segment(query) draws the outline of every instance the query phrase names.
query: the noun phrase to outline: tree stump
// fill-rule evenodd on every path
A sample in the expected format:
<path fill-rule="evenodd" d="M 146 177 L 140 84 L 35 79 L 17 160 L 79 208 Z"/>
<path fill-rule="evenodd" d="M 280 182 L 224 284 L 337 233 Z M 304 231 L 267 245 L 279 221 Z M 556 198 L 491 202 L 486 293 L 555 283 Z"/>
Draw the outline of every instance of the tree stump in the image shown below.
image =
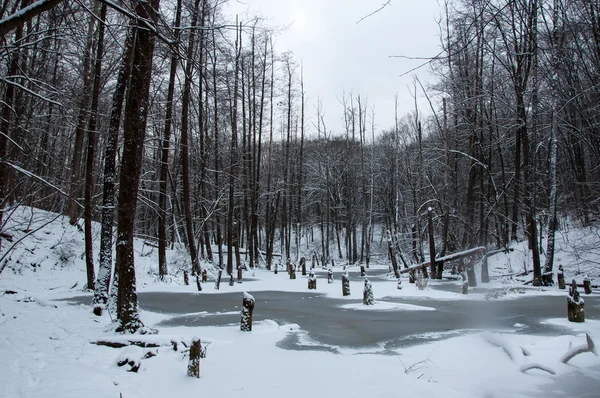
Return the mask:
<path fill-rule="evenodd" d="M 580 323 L 585 321 L 584 305 L 584 301 L 581 297 L 577 289 L 577 284 L 573 278 L 569 291 L 569 295 L 567 298 L 568 320 L 571 322 L 576 322 Z"/>
<path fill-rule="evenodd" d="M 189 277 L 187 271 L 184 270 L 184 283 L 185 285 L 189 285 Z"/>
<path fill-rule="evenodd" d="M 208 274 L 206 269 L 203 269 L 201 275 L 202 273 L 202 282 L 205 283 L 208 281 Z"/>
<path fill-rule="evenodd" d="M 290 268 L 289 273 L 290 279 L 296 279 L 296 266 L 294 264 L 290 264 Z"/>
<path fill-rule="evenodd" d="M 564 271 L 562 265 L 559 265 L 558 269 L 557 274 L 558 285 L 559 289 L 566 289 L 566 286 L 564 276 Z"/>
<path fill-rule="evenodd" d="M 300 265 L 302 274 L 302 276 L 306 276 L 306 261 L 305 257 L 301 257 L 300 261 Z"/>
<path fill-rule="evenodd" d="M 317 280 L 315 272 L 311 270 L 309 274 L 308 283 L 308 289 L 316 289 L 317 285 Z"/>
<path fill-rule="evenodd" d="M 486 251 L 482 260 L 481 278 L 481 282 L 484 283 L 489 283 L 490 278 L 489 277 L 489 271 L 487 257 L 487 251 Z"/>
<path fill-rule="evenodd" d="M 583 285 L 585 294 L 589 294 L 588 295 L 592 293 L 591 282 L 591 281 L 588 276 L 586 276 L 583 281 Z"/>
<path fill-rule="evenodd" d="M 317 258 L 316 254 L 313 254 L 311 261 L 311 269 L 314 269 L 315 267 L 316 261 L 317 263 Z"/>
<path fill-rule="evenodd" d="M 278 274 L 278 268 L 277 263 L 274 267 L 274 274 Z"/>
<path fill-rule="evenodd" d="M 329 269 L 328 270 L 327 276 L 328 278 L 328 284 L 332 284 L 333 282 L 333 272 L 331 268 Z"/>
<path fill-rule="evenodd" d="M 234 277 L 232 272 L 230 275 L 229 273 L 229 286 L 234 286 Z"/>
<path fill-rule="evenodd" d="M 363 304 L 366 305 L 374 305 L 374 298 L 371 283 L 367 280 L 369 279 L 365 279 L 365 282 L 363 292 Z"/>
<path fill-rule="evenodd" d="M 461 273 L 462 281 L 462 294 L 468 294 L 469 282 L 468 282 L 466 273 L 464 271 Z"/>
<path fill-rule="evenodd" d="M 342 275 L 342 292 L 343 296 L 349 296 L 350 294 L 350 283 L 348 274 L 347 272 Z"/>
<path fill-rule="evenodd" d="M 476 287 L 477 285 L 476 273 L 475 272 L 474 266 L 475 265 L 471 264 L 466 267 L 466 268 L 468 280 L 468 283 L 470 287 Z"/>
<path fill-rule="evenodd" d="M 202 291 L 202 288 L 199 276 L 197 274 L 196 277 L 196 282 L 198 291 Z"/>
<path fill-rule="evenodd" d="M 222 274 L 222 270 L 219 270 L 218 272 L 217 279 L 215 283 L 215 289 L 219 291 L 220 285 Z"/>
<path fill-rule="evenodd" d="M 361 277 L 365 277 L 366 275 L 366 271 L 365 267 L 361 265 L 360 268 L 360 273 Z"/>
<path fill-rule="evenodd" d="M 242 273 L 243 271 L 242 266 L 238 266 L 237 271 L 237 283 L 242 283 Z"/>
<path fill-rule="evenodd" d="M 409 271 L 409 283 L 414 284 L 416 280 L 415 274 L 415 270 L 413 269 Z"/>
<path fill-rule="evenodd" d="M 397 288 L 398 290 L 402 290 L 401 280 L 399 277 L 397 280 Z"/>
<path fill-rule="evenodd" d="M 189 359 L 187 371 L 187 376 L 191 377 L 200 378 L 200 362 L 201 346 L 201 342 L 199 338 L 193 338 L 190 348 L 189 355 Z"/>
<path fill-rule="evenodd" d="M 255 304 L 255 300 L 253 296 L 246 292 L 243 292 L 243 299 L 241 317 L 241 331 L 252 331 L 252 323 L 253 311 Z"/>
<path fill-rule="evenodd" d="M 288 257 L 286 261 L 286 272 L 289 274 L 291 274 L 291 265 L 292 267 L 291 259 Z"/>

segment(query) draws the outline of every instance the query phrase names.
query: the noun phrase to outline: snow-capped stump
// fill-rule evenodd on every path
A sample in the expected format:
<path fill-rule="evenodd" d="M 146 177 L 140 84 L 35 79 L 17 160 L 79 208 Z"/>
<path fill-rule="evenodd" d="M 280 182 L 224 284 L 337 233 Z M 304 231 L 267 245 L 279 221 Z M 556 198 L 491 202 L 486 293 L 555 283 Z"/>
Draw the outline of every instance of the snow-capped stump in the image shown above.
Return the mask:
<path fill-rule="evenodd" d="M 189 285 L 189 277 L 187 271 L 184 270 L 183 277 L 184 275 L 184 283 L 185 285 Z"/>
<path fill-rule="evenodd" d="M 570 345 L 569 350 L 561 357 L 561 362 L 566 363 L 575 356 L 586 352 L 590 352 L 597 356 L 598 354 L 595 344 L 589 335 L 590 334 L 586 334 L 586 343 L 579 345 L 574 347 Z"/>
<path fill-rule="evenodd" d="M 201 343 L 200 338 L 194 337 L 191 344 L 189 354 L 189 358 L 187 370 L 187 376 L 191 377 L 200 378 L 200 367 L 201 347 Z"/>
<path fill-rule="evenodd" d="M 366 275 L 366 270 L 364 266 L 362 264 L 360 267 L 360 273 L 361 277 L 365 277 Z"/>
<path fill-rule="evenodd" d="M 348 272 L 344 272 L 346 273 L 342 274 L 342 292 L 343 296 L 349 296 L 350 294 L 350 283 L 349 279 Z"/>
<path fill-rule="evenodd" d="M 240 264 L 237 268 L 237 283 L 242 283 L 243 271 L 243 269 L 241 265 Z"/>
<path fill-rule="evenodd" d="M 308 289 L 316 289 L 317 285 L 317 280 L 315 272 L 312 269 L 309 274 L 308 283 Z"/>
<path fill-rule="evenodd" d="M 302 276 L 306 276 L 307 273 L 306 268 L 306 259 L 304 256 L 300 258 L 300 266 L 302 274 Z"/>
<path fill-rule="evenodd" d="M 222 274 L 222 270 L 219 270 L 218 272 L 217 279 L 215 283 L 215 289 L 219 291 L 220 285 Z"/>
<path fill-rule="evenodd" d="M 366 305 L 374 305 L 374 298 L 371 283 L 367 280 L 369 279 L 365 279 L 365 282 L 363 292 L 363 304 Z"/>
<path fill-rule="evenodd" d="M 290 279 L 296 279 L 296 266 L 294 264 L 290 264 L 289 273 Z"/>
<path fill-rule="evenodd" d="M 229 286 L 234 286 L 234 277 L 232 272 L 230 275 L 229 273 Z"/>
<path fill-rule="evenodd" d="M 464 269 L 462 273 L 461 271 L 462 283 L 462 294 L 468 294 L 469 283 L 468 282 L 466 272 L 465 274 Z"/>
<path fill-rule="evenodd" d="M 397 280 L 397 288 L 398 290 L 402 290 L 402 287 L 401 280 L 399 277 Z"/>
<path fill-rule="evenodd" d="M 288 257 L 286 261 L 286 272 L 288 272 L 288 274 L 291 274 L 291 270 L 292 266 L 291 259 Z"/>
<path fill-rule="evenodd" d="M 564 271 L 562 265 L 562 264 L 558 266 L 557 276 L 558 284 L 559 289 L 566 289 L 566 287 L 564 275 Z"/>
<path fill-rule="evenodd" d="M 278 274 L 278 266 L 277 263 L 274 267 L 274 274 Z"/>
<path fill-rule="evenodd" d="M 332 284 L 333 282 L 333 272 L 331 268 L 330 269 L 329 267 L 327 276 L 328 278 L 328 284 Z"/>
<path fill-rule="evenodd" d="M 590 277 L 586 275 L 583 281 L 583 285 L 585 294 L 590 294 L 592 293 L 591 280 L 588 278 Z"/>
<path fill-rule="evenodd" d="M 252 323 L 253 311 L 255 304 L 255 300 L 253 296 L 246 292 L 243 292 L 243 299 L 241 315 L 241 331 L 252 331 Z"/>
<path fill-rule="evenodd" d="M 577 284 L 573 278 L 569 291 L 569 296 L 567 297 L 568 309 L 568 320 L 571 322 L 585 322 L 584 301 L 581 297 L 577 289 Z"/>
<path fill-rule="evenodd" d="M 197 274 L 196 277 L 196 282 L 198 291 L 202 291 L 202 288 L 199 276 Z"/>
<path fill-rule="evenodd" d="M 208 281 L 208 274 L 206 269 L 203 269 L 201 273 L 202 277 L 202 282 L 205 283 Z"/>

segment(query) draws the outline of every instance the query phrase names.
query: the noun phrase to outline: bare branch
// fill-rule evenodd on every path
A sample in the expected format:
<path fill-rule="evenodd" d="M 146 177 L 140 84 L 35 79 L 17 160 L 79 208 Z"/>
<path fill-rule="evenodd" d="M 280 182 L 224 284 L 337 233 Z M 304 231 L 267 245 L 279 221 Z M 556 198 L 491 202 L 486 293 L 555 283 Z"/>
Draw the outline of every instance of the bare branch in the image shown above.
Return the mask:
<path fill-rule="evenodd" d="M 391 0 L 388 0 L 386 3 L 382 4 L 382 6 L 378 9 L 367 15 L 363 17 L 355 23 L 357 24 L 366 19 L 379 12 L 385 8 L 386 6 L 391 5 Z"/>

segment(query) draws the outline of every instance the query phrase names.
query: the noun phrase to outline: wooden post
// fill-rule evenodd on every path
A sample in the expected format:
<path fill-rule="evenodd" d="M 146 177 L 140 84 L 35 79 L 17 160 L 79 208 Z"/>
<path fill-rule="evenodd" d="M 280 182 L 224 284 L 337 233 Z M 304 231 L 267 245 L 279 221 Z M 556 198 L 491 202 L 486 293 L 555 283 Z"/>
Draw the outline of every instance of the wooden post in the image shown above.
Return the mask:
<path fill-rule="evenodd" d="M 568 320 L 571 322 L 585 322 L 584 301 L 580 296 L 577 290 L 577 284 L 573 278 L 569 291 L 569 296 L 567 297 L 568 311 Z"/>
<path fill-rule="evenodd" d="M 342 290 L 343 296 L 349 296 L 350 294 L 350 286 L 348 273 L 347 272 L 343 274 L 342 275 Z"/>
<path fill-rule="evenodd" d="M 190 377 L 200 378 L 200 361 L 201 343 L 200 339 L 195 337 L 192 341 L 190 348 L 189 355 L 189 359 L 187 371 L 187 376 Z"/>
<path fill-rule="evenodd" d="M 489 271 L 487 257 L 487 250 L 483 255 L 482 263 L 481 276 L 481 282 L 484 283 L 489 283 Z"/>
<path fill-rule="evenodd" d="M 591 281 L 588 276 L 586 276 L 583 281 L 583 285 L 585 294 L 589 294 L 588 295 L 592 293 L 591 282 Z"/>
<path fill-rule="evenodd" d="M 558 285 L 559 289 L 566 289 L 566 286 L 564 276 L 564 271 L 562 265 L 559 265 L 558 268 L 557 275 Z"/>
<path fill-rule="evenodd" d="M 308 289 L 316 289 L 317 283 L 316 275 L 314 271 L 312 270 L 311 270 L 309 275 L 308 282 Z"/>
<path fill-rule="evenodd" d="M 252 323 L 253 311 L 255 304 L 255 300 L 253 296 L 246 292 L 243 292 L 243 299 L 241 317 L 241 331 L 252 331 Z"/>
<path fill-rule="evenodd" d="M 217 279 L 215 283 L 215 289 L 219 291 L 220 285 L 222 274 L 222 270 L 219 270 L 218 272 Z"/>
<path fill-rule="evenodd" d="M 374 298 L 371 283 L 367 280 L 369 279 L 365 279 L 365 282 L 363 292 L 363 304 L 366 305 L 374 305 Z"/>
<path fill-rule="evenodd" d="M 301 257 L 300 262 L 301 272 L 302 270 L 302 276 L 306 276 L 306 259 L 305 257 Z"/>

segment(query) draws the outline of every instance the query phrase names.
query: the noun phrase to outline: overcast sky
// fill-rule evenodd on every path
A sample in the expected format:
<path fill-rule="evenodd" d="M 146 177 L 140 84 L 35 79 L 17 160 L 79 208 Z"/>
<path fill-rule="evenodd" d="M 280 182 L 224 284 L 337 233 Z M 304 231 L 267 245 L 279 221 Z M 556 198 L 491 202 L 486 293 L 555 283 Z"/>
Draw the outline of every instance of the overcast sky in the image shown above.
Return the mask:
<path fill-rule="evenodd" d="M 393 58 L 389 56 L 433 57 L 440 51 L 439 30 L 437 22 L 442 12 L 437 0 L 392 0 L 388 6 L 357 24 L 360 19 L 381 7 L 385 0 L 231 0 L 231 12 L 243 14 L 246 8 L 258 12 L 270 19 L 273 26 L 291 26 L 276 37 L 276 50 L 280 53 L 288 50 L 293 52 L 297 61 L 303 63 L 308 116 L 314 119 L 316 101 L 319 96 L 323 104 L 327 129 L 339 134 L 343 131 L 341 96 L 345 92 L 368 97 L 370 106 L 375 106 L 375 120 L 378 131 L 394 125 L 394 94 L 399 94 L 399 116 L 411 111 L 414 107 L 414 101 L 409 91 L 413 86 L 413 76 L 417 75 L 423 82 L 429 80 L 429 66 L 403 77 L 398 77 L 424 61 Z M 314 129 L 309 120 L 308 127 Z M 422 108 L 429 107 L 421 103 Z"/>

